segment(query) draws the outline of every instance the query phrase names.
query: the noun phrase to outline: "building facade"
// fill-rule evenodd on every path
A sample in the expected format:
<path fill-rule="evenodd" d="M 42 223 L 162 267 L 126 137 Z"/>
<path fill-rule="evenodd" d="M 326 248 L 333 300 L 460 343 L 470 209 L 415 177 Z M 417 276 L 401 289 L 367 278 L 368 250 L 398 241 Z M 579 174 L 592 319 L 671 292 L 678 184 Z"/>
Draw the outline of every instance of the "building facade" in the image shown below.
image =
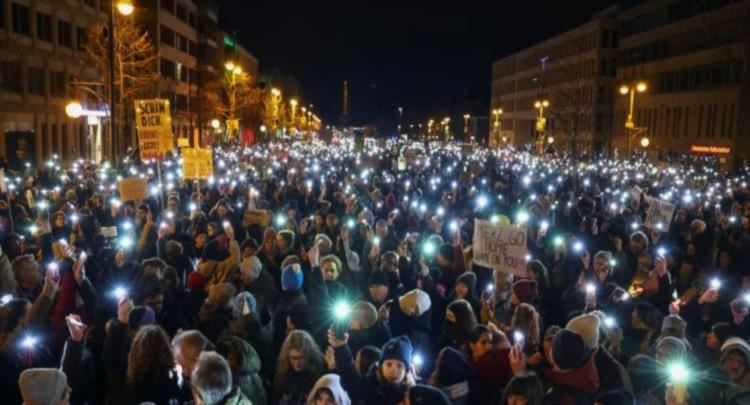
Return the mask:
<path fill-rule="evenodd" d="M 648 138 L 648 150 L 663 152 L 698 153 L 731 153 L 737 156 L 750 152 L 750 113 L 750 108 L 750 0 L 651 0 L 627 9 L 612 7 L 581 26 L 495 62 L 493 66 L 491 112 L 502 108 L 498 125 L 491 127 L 491 135 L 519 145 L 540 139 L 534 125 L 539 112 L 534 107 L 534 101 L 548 99 L 545 140 L 552 136 L 558 149 L 569 149 L 574 137 L 579 149 L 600 152 L 618 150 L 623 154 L 630 148 L 642 148 L 641 139 Z M 632 88 L 638 82 L 646 83 L 646 91 L 634 94 L 633 129 L 624 127 L 630 108 L 630 94 L 620 94 L 619 87 L 626 85 Z M 555 65 L 566 65 L 566 60 L 580 62 L 584 65 L 574 75 L 556 72 Z M 542 69 L 541 59 L 545 59 L 546 67 Z"/>
<path fill-rule="evenodd" d="M 26 161 L 37 165 L 55 153 L 62 159 L 67 160 L 84 155 L 90 146 L 89 127 L 85 120 L 68 118 L 64 108 L 73 94 L 70 83 L 74 80 L 85 80 L 97 77 L 96 73 L 83 64 L 87 34 L 86 30 L 90 23 L 107 16 L 109 11 L 99 0 L 74 0 L 64 1 L 42 0 L 2 0 L 0 4 L 0 126 L 4 138 L 0 143 L 0 155 L 5 156 L 12 167 Z"/>
<path fill-rule="evenodd" d="M 655 0 L 622 12 L 618 17 L 621 26 L 620 55 L 617 77 L 619 83 L 646 82 L 648 90 L 636 96 L 633 120 L 638 131 L 625 130 L 624 124 L 629 107 L 629 98 L 619 96 L 615 105 L 615 118 L 614 146 L 625 151 L 629 142 L 640 147 L 640 139 L 645 136 L 650 140 L 649 150 L 701 153 L 730 153 L 737 157 L 750 153 L 750 54 L 750 1 L 713 0 L 709 1 L 667 0 Z"/>
<path fill-rule="evenodd" d="M 553 143 L 560 149 L 584 151 L 594 146 L 599 147 L 606 141 L 605 134 L 612 128 L 611 114 L 614 102 L 613 91 L 615 85 L 618 33 L 616 20 L 608 16 L 602 16 L 584 25 L 499 60 L 493 64 L 490 137 L 496 145 L 539 143 Z M 536 127 L 540 114 L 546 121 L 543 131 Z"/>

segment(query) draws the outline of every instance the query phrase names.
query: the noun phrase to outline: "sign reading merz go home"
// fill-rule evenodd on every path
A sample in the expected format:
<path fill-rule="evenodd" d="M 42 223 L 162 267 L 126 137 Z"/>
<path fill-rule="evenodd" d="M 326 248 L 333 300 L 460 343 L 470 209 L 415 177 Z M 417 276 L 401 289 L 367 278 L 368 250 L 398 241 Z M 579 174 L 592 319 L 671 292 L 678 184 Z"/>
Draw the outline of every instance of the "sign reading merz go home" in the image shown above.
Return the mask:
<path fill-rule="evenodd" d="M 143 100 L 135 100 L 136 123 L 139 139 L 140 156 L 142 160 L 159 160 L 163 159 L 166 153 L 172 151 L 173 147 L 172 124 L 171 120 L 169 100 L 163 99 L 145 99 Z"/>

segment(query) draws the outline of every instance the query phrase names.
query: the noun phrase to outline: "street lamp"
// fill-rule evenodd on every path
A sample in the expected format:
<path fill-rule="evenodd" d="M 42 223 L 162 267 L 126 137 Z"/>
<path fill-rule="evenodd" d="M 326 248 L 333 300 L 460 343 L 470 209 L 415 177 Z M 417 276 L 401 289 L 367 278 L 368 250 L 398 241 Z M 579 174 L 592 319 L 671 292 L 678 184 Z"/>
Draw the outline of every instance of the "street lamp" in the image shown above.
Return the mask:
<path fill-rule="evenodd" d="M 402 125 L 403 107 L 399 106 L 397 109 L 399 113 L 398 131 L 400 136 L 400 134 Z"/>
<path fill-rule="evenodd" d="M 632 140 L 636 135 L 642 132 L 646 128 L 636 128 L 633 118 L 636 92 L 640 93 L 644 93 L 648 87 L 646 82 L 642 81 L 637 81 L 639 82 L 629 85 L 625 84 L 620 87 L 619 91 L 621 95 L 629 95 L 629 106 L 627 118 L 625 124 L 626 130 L 630 130 L 634 132 L 628 135 L 628 147 L 627 152 L 628 158 L 630 157 Z M 648 138 L 643 138 L 646 139 L 645 148 L 648 144 Z"/>
<path fill-rule="evenodd" d="M 650 142 L 649 138 L 647 137 L 643 137 L 641 140 L 641 145 L 643 148 L 647 148 L 649 146 Z"/>
<path fill-rule="evenodd" d="M 465 113 L 463 116 L 464 120 L 464 133 L 465 135 L 468 134 L 468 122 L 470 118 L 470 114 L 469 113 Z"/>
<path fill-rule="evenodd" d="M 230 136 L 230 131 L 239 130 L 239 123 L 236 117 L 237 99 L 237 77 L 243 73 L 242 67 L 230 60 L 225 63 L 225 69 L 229 78 L 230 87 L 228 97 L 229 95 L 229 108 L 226 128 L 227 132 L 227 136 Z"/>
<path fill-rule="evenodd" d="M 290 104 L 292 109 L 291 112 L 291 119 L 293 127 L 296 127 L 295 121 L 296 109 L 298 102 L 296 99 L 292 98 L 291 100 L 290 98 Z"/>
<path fill-rule="evenodd" d="M 134 6 L 131 0 L 112 0 L 110 11 L 108 26 L 109 34 L 109 47 L 108 51 L 109 55 L 109 86 L 110 92 L 109 97 L 110 107 L 110 135 L 114 157 L 117 157 L 119 140 L 117 138 L 116 121 L 116 87 L 115 74 L 116 70 L 115 65 L 116 41 L 117 36 L 115 28 L 115 8 L 121 14 L 125 16 L 131 15 L 134 11 Z"/>
<path fill-rule="evenodd" d="M 82 116 L 84 112 L 84 110 L 82 106 L 79 102 L 75 101 L 68 103 L 65 108 L 66 115 L 67 115 L 71 118 L 78 118 Z"/>

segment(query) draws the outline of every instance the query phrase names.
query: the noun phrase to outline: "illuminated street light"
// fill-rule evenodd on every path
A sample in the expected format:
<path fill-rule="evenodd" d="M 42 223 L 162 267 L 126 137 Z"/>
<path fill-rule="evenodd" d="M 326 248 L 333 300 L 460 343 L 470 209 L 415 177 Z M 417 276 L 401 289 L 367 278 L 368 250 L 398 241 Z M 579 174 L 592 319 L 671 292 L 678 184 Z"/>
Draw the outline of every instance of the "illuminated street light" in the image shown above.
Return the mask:
<path fill-rule="evenodd" d="M 641 146 L 645 148 L 647 148 L 648 147 L 650 143 L 650 139 L 647 137 L 643 137 L 641 140 Z"/>
<path fill-rule="evenodd" d="M 117 3 L 117 8 L 120 13 L 121 14 L 127 16 L 133 13 L 134 9 L 134 7 L 133 3 L 129 0 L 119 0 Z"/>
<path fill-rule="evenodd" d="M 211 123 L 211 127 L 216 130 L 219 129 L 220 125 L 220 123 L 219 119 L 212 119 Z"/>
<path fill-rule="evenodd" d="M 635 102 L 635 96 L 636 92 L 641 93 L 645 92 L 648 87 L 646 82 L 642 81 L 637 81 L 639 82 L 629 85 L 622 85 L 619 90 L 622 95 L 629 95 L 629 106 L 627 118 L 625 124 L 626 130 L 632 130 L 633 134 L 628 134 L 628 145 L 627 156 L 630 157 L 632 140 L 637 134 L 641 132 L 642 129 L 636 128 L 633 117 Z M 647 141 L 644 147 L 648 146 L 648 141 Z"/>
<path fill-rule="evenodd" d="M 231 61 L 227 61 L 225 64 L 225 69 L 228 71 L 233 71 L 235 67 L 235 64 Z"/>
<path fill-rule="evenodd" d="M 71 118 L 78 118 L 82 116 L 84 111 L 83 107 L 82 106 L 79 102 L 74 101 L 69 103 L 68 103 L 65 108 L 66 115 L 67 115 Z"/>

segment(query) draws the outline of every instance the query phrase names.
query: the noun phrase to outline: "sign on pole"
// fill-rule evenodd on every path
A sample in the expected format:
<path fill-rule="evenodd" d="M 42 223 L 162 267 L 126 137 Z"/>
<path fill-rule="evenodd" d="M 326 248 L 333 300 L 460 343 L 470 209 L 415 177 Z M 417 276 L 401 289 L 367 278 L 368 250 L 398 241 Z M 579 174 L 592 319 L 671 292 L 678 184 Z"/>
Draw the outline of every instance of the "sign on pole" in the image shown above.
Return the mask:
<path fill-rule="evenodd" d="M 668 201 L 661 200 L 657 198 L 644 195 L 645 201 L 648 205 L 647 216 L 645 222 L 646 225 L 659 230 L 665 230 L 669 228 L 675 208 L 674 204 Z"/>
<path fill-rule="evenodd" d="M 183 166 L 182 171 L 182 177 L 186 179 L 208 179 L 213 173 L 212 149 L 207 148 L 203 149 L 199 148 L 184 148 L 182 151 Z"/>
<path fill-rule="evenodd" d="M 485 220 L 475 219 L 473 241 L 473 262 L 479 265 L 497 270 L 514 274 L 520 277 L 526 277 L 527 229 L 513 225 L 494 224 Z"/>
<path fill-rule="evenodd" d="M 173 150 L 173 144 L 172 127 L 169 100 L 163 99 L 144 99 L 142 100 L 135 100 L 136 126 L 139 137 L 139 142 L 140 156 L 142 160 L 159 160 L 163 159 L 166 153 Z"/>

